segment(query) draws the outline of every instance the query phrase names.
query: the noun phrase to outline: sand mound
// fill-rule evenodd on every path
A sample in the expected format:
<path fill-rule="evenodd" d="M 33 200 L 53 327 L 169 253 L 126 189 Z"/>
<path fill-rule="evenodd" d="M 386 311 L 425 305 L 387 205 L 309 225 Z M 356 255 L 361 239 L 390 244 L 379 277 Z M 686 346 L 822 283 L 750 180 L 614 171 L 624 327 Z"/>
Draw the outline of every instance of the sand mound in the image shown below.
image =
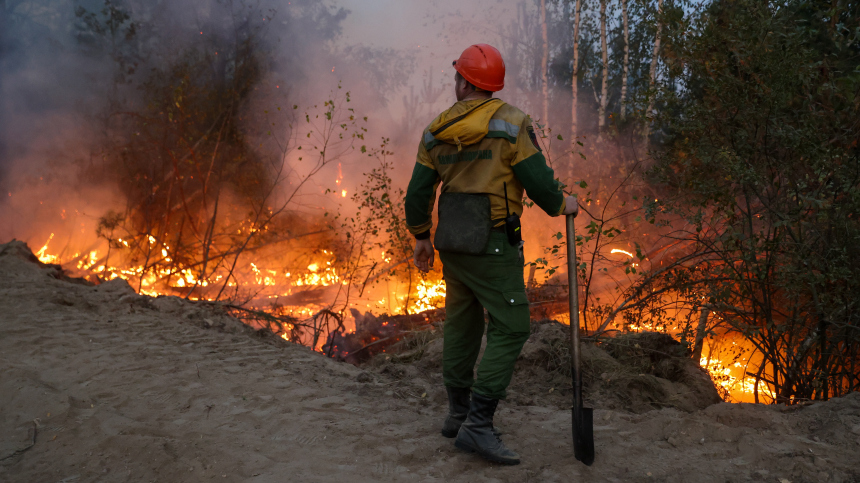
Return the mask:
<path fill-rule="evenodd" d="M 686 413 L 681 404 L 636 414 L 666 402 L 656 396 L 634 397 L 626 385 L 599 377 L 613 368 L 631 379 L 636 370 L 679 387 L 692 388 L 677 361 L 608 347 L 588 348 L 590 365 L 587 392 L 595 409 L 596 462 L 590 468 L 573 459 L 563 345 L 566 328 L 550 323 L 535 324 L 535 333 L 522 358 L 509 400 L 501 405 L 496 418 L 506 442 L 523 456 L 523 465 L 502 468 L 456 450 L 438 431 L 446 409 L 438 369 L 441 346 L 438 327 L 400 341 L 400 353 L 378 355 L 362 369 L 336 361 L 245 326 L 223 313 L 217 305 L 194 303 L 174 297 L 142 298 L 121 280 L 92 286 L 66 278 L 59 267 L 37 263 L 23 244 L 15 243 L 0 247 L 0 482 L 176 481 L 277 482 L 287 481 L 358 482 L 396 481 L 513 482 L 531 481 L 792 482 L 860 482 L 860 393 L 800 408 L 719 403 Z M 654 348 L 646 340 L 633 344 L 633 349 Z M 632 410 L 609 410 L 609 402 Z"/>
<path fill-rule="evenodd" d="M 652 333 L 623 335 L 597 345 L 585 343 L 582 356 L 585 401 L 595 407 L 642 413 L 650 410 L 670 407 L 689 412 L 701 409 L 722 401 L 707 373 L 696 364 L 682 345 L 666 334 Z M 517 405 L 546 405 L 561 408 L 570 406 L 571 388 L 569 328 L 555 321 L 543 320 L 532 323 L 532 334 L 522 350 L 509 392 L 508 402 Z M 394 364 L 415 364 L 415 369 L 403 369 L 412 378 L 416 377 L 418 368 L 435 379 L 441 379 L 442 335 L 440 322 L 434 330 L 420 332 L 390 347 L 389 352 L 377 355 L 370 364 L 376 371 L 397 374 L 398 370 L 387 366 Z"/>

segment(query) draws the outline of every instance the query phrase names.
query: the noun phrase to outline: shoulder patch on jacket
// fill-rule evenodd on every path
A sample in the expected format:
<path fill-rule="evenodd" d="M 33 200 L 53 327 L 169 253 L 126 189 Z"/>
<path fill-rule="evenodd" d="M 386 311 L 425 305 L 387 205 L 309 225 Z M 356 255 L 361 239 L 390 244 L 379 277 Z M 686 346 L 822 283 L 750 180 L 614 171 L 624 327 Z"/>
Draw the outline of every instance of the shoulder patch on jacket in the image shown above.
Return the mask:
<path fill-rule="evenodd" d="M 537 140 L 537 137 L 534 131 L 533 127 L 529 126 L 528 128 L 527 126 L 527 131 L 529 138 L 533 144 L 536 149 L 540 152 L 542 152 L 542 150 Z"/>

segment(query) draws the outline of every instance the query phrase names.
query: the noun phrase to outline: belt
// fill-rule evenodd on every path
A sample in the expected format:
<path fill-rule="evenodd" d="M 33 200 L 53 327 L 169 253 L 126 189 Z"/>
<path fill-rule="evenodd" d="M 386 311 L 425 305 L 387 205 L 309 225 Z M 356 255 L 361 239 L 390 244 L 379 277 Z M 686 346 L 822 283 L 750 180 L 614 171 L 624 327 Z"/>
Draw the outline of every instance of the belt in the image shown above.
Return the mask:
<path fill-rule="evenodd" d="M 491 228 L 494 232 L 495 231 L 503 233 L 506 233 L 504 224 L 503 224 L 499 226 L 494 226 Z M 495 220 L 491 220 L 492 225 L 495 225 L 506 220 L 502 219 L 497 219 Z"/>

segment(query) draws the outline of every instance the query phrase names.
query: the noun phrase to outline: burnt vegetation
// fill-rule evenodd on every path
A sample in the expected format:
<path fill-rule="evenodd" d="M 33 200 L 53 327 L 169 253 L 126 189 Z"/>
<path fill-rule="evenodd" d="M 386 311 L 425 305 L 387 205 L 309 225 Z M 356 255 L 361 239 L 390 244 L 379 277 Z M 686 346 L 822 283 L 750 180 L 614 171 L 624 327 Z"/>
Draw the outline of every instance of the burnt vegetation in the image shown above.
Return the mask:
<path fill-rule="evenodd" d="M 242 255 L 273 256 L 272 246 L 309 256 L 308 245 L 335 246 L 323 223 L 300 214 L 307 204 L 300 190 L 325 166 L 337 160 L 363 138 L 363 132 L 347 105 L 349 93 L 333 92 L 331 98 L 313 107 L 290 103 L 289 80 L 299 80 L 277 78 L 275 63 L 297 61 L 289 55 L 277 57 L 265 41 L 267 25 L 277 18 L 285 24 L 301 23 L 284 42 L 288 48 L 307 34 L 320 41 L 333 37 L 345 12 L 330 10 L 315 1 L 286 15 L 245 5 L 216 4 L 207 21 L 198 21 L 199 36 L 185 35 L 173 50 L 170 36 L 176 25 L 159 16 L 158 8 L 129 2 L 105 2 L 103 9 L 89 10 L 79 6 L 77 29 L 81 47 L 89 52 L 108 51 L 115 62 L 115 74 L 107 110 L 96 115 L 103 125 L 104 137 L 97 149 L 98 161 L 90 165 L 90 178 L 115 183 L 126 197 L 125 212 L 108 214 L 99 223 L 99 234 L 124 256 L 125 265 L 136 266 L 137 289 L 155 285 L 185 297 L 193 296 L 240 303 L 252 299 L 255 294 L 241 291 L 236 268 L 247 264 Z"/>

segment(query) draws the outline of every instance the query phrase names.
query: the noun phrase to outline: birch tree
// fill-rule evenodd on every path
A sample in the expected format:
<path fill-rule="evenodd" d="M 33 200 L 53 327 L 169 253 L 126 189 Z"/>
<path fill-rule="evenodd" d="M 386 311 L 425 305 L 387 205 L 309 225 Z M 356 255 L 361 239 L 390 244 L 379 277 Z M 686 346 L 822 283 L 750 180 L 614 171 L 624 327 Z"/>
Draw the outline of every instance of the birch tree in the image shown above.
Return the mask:
<path fill-rule="evenodd" d="M 608 77 L 609 73 L 608 58 L 608 52 L 606 26 L 606 16 L 607 0 L 601 0 L 600 5 L 600 30 L 601 52 L 602 65 L 601 80 L 601 93 L 598 112 L 598 140 L 602 139 L 605 128 L 606 120 L 606 110 L 608 99 Z"/>
<path fill-rule="evenodd" d="M 649 73 L 649 100 L 646 112 L 645 130 L 646 136 L 650 133 L 650 120 L 653 116 L 654 103 L 655 95 L 654 90 L 656 83 L 656 73 L 659 53 L 661 40 L 662 20 L 663 0 L 658 0 L 658 6 L 655 19 L 656 29 L 653 51 Z"/>
<path fill-rule="evenodd" d="M 620 117 L 621 121 L 624 121 L 626 117 L 626 103 L 628 82 L 629 64 L 629 25 L 627 4 L 627 0 L 620 0 L 621 6 L 623 37 L 623 61 L 620 100 Z"/>
<path fill-rule="evenodd" d="M 579 64 L 579 35 L 581 11 L 583 0 L 575 0 L 573 34 L 573 40 L 572 42 L 573 54 L 571 88 L 572 99 L 571 104 L 571 133 L 570 135 L 572 150 L 576 149 L 577 138 L 578 120 L 577 110 L 578 106 L 578 86 Z"/>
<path fill-rule="evenodd" d="M 546 127 L 548 120 L 548 68 L 549 52 L 546 7 L 546 0 L 540 0 L 540 16 L 542 40 L 541 80 L 542 96 L 542 124 Z"/>

